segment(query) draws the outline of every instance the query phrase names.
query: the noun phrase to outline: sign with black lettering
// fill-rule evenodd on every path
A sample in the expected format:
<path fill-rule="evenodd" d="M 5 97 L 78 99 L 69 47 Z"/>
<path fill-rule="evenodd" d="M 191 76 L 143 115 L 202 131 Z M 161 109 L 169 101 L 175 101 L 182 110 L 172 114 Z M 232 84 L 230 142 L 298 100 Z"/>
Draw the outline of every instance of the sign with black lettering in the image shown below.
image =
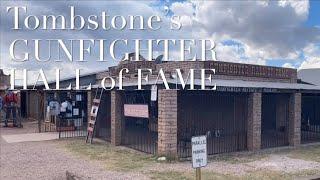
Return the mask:
<path fill-rule="evenodd" d="M 194 136 L 196 137 L 192 137 L 191 141 L 192 145 L 192 164 L 193 168 L 198 168 L 203 167 L 207 165 L 207 141 L 206 136 Z"/>

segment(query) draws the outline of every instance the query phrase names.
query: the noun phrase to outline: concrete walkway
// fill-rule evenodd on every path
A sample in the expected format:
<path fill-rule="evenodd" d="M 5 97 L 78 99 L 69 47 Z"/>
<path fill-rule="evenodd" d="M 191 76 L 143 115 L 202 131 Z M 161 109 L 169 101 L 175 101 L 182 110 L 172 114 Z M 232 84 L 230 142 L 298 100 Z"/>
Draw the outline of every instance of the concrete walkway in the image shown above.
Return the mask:
<path fill-rule="evenodd" d="M 2 138 L 8 143 L 12 143 L 27 142 L 44 141 L 48 140 L 52 140 L 59 139 L 59 133 L 57 132 L 49 132 L 47 133 L 36 133 L 18 134 L 6 135 L 2 135 Z"/>

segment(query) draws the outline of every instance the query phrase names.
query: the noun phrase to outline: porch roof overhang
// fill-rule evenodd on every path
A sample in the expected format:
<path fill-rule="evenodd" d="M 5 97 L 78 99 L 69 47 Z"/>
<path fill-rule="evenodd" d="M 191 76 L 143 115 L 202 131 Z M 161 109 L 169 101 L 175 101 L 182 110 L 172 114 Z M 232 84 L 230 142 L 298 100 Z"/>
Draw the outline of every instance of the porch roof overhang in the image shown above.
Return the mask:
<path fill-rule="evenodd" d="M 320 86 L 312 85 L 308 84 L 294 83 L 274 82 L 270 82 L 254 81 L 234 80 L 225 80 L 217 79 L 212 81 L 219 87 L 234 87 L 253 88 L 263 88 L 278 89 L 282 89 L 301 90 L 319 90 L 320 92 Z M 201 83 L 200 81 L 197 83 Z"/>
<path fill-rule="evenodd" d="M 251 81 L 239 80 L 214 79 L 213 79 L 212 78 L 212 83 L 206 81 L 206 87 L 214 87 L 215 84 L 218 88 L 238 88 L 269 89 L 288 90 L 309 91 L 315 91 L 320 93 L 320 86 L 308 84 L 296 83 L 274 82 Z M 147 81 L 142 81 L 141 85 L 144 86 L 159 85 L 163 85 L 163 81 L 157 81 L 153 79 L 146 82 Z M 134 86 L 136 87 L 138 86 L 137 82 L 127 82 L 123 81 L 123 87 L 130 87 Z M 171 85 L 181 85 L 181 82 L 174 79 L 167 79 L 168 84 Z M 195 79 L 194 81 L 194 85 L 197 86 L 201 86 L 201 80 L 199 79 Z M 99 88 L 101 87 L 100 83 L 92 86 L 92 88 Z M 105 86 L 106 88 L 111 87 L 111 84 L 106 83 Z M 119 87 L 119 83 L 116 83 L 115 87 Z M 190 85 L 190 81 L 185 84 Z"/>

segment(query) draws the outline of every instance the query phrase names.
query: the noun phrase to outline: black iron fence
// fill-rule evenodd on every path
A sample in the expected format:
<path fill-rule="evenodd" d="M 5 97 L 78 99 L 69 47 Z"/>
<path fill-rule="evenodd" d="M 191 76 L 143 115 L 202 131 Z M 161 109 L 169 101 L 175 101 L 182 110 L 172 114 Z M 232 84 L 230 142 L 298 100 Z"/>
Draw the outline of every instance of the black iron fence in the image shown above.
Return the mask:
<path fill-rule="evenodd" d="M 67 118 L 63 119 L 59 119 L 58 121 L 58 125 L 56 131 L 60 132 L 59 133 L 59 138 L 64 138 L 81 137 L 85 137 L 87 134 L 87 121 L 83 118 Z"/>
<path fill-rule="evenodd" d="M 43 132 L 58 132 L 59 134 L 59 138 L 81 137 L 82 137 L 86 136 L 87 132 L 87 121 L 85 117 L 81 118 L 66 118 L 62 119 L 58 117 L 57 117 L 52 116 L 52 121 L 47 121 L 39 120 L 38 123 L 38 128 L 40 133 Z"/>
<path fill-rule="evenodd" d="M 301 128 L 301 142 L 303 143 L 320 142 L 320 125 L 303 125 Z"/>
<path fill-rule="evenodd" d="M 284 130 L 276 130 L 262 131 L 261 136 L 261 148 L 268 148 L 284 146 L 288 146 L 289 144 L 288 137 L 289 139 L 287 130 L 283 129 Z"/>
<path fill-rule="evenodd" d="M 157 154 L 157 143 L 158 139 L 157 124 L 158 124 L 157 119 L 157 102 L 151 100 L 151 92 L 148 90 L 144 90 L 140 91 L 125 91 L 124 96 L 124 104 L 141 104 L 148 105 L 149 113 L 149 118 L 131 117 L 125 117 L 125 127 L 123 132 L 124 134 L 122 141 L 122 144 L 133 149 L 143 152 L 151 154 Z"/>
<path fill-rule="evenodd" d="M 305 143 L 320 142 L 320 95 L 312 94 L 303 94 L 302 99 L 302 107 L 301 128 L 301 143 Z"/>
<path fill-rule="evenodd" d="M 207 139 L 207 154 L 210 155 L 225 153 L 232 152 L 243 151 L 247 149 L 247 134 L 244 130 L 244 132 L 232 132 L 226 133 L 222 131 L 224 130 L 211 130 L 213 131 L 209 131 L 205 134 L 194 134 L 193 136 L 206 135 Z M 179 139 L 178 146 L 178 156 L 181 158 L 191 157 L 192 153 L 191 140 L 192 136 L 190 135 L 191 136 L 185 136 L 184 135 L 185 139 L 181 138 Z"/>
<path fill-rule="evenodd" d="M 267 148 L 285 146 L 289 146 L 289 140 L 288 136 L 289 132 L 289 95 L 285 94 L 263 94 L 262 99 L 261 129 L 261 148 Z"/>
<path fill-rule="evenodd" d="M 183 91 L 179 93 L 178 104 L 178 155 L 183 158 L 191 156 L 191 140 L 192 136 L 207 135 L 207 151 L 209 155 L 239 151 L 243 151 L 247 149 L 247 98 L 246 94 L 236 93 L 222 93 L 218 94 L 211 92 L 203 91 L 199 92 Z"/>
<path fill-rule="evenodd" d="M 87 92 L 79 91 L 57 91 L 55 97 L 53 92 L 48 92 L 45 107 L 46 111 L 47 110 L 45 114 L 45 118 L 38 118 L 38 126 L 39 132 L 59 132 L 59 138 L 80 137 L 86 136 L 87 128 L 87 119 L 88 115 L 87 108 Z M 67 102 L 68 106 L 65 112 L 60 112 L 59 115 L 52 115 L 52 109 L 60 108 L 60 107 L 63 102 Z M 50 102 L 56 102 L 60 105 L 54 108 L 50 106 Z M 50 109 L 50 112 L 46 109 Z"/>
<path fill-rule="evenodd" d="M 123 141 L 123 145 L 139 151 L 151 154 L 156 154 L 157 152 L 157 147 L 158 133 L 156 132 L 148 131 L 150 130 L 138 127 L 134 128 L 133 127 L 129 127 L 127 128 L 126 128 L 124 133 L 125 133 Z"/>

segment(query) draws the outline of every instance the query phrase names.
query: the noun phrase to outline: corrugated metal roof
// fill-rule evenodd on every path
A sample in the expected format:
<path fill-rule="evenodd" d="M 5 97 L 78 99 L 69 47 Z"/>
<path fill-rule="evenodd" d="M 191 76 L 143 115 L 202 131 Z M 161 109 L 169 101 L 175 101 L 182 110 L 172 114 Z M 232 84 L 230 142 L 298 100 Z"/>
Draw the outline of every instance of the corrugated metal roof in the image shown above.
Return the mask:
<path fill-rule="evenodd" d="M 212 84 L 207 81 L 206 82 L 206 86 L 214 86 L 215 83 L 218 87 L 234 87 L 255 88 L 262 88 L 281 89 L 304 90 L 319 90 L 320 92 L 320 86 L 306 84 L 296 83 L 292 83 L 272 82 L 248 81 L 240 80 L 231 80 L 217 79 L 213 79 Z M 146 85 L 163 84 L 163 82 L 161 81 L 156 82 L 156 80 L 149 80 L 148 82 L 142 81 L 142 85 Z M 123 86 L 137 86 L 137 82 L 123 82 Z M 167 79 L 168 83 L 172 84 L 176 84 L 176 80 L 172 79 Z M 194 84 L 197 85 L 201 85 L 201 80 L 199 79 L 195 79 Z M 91 86 L 94 88 L 101 87 L 100 83 L 99 85 L 97 85 Z M 106 84 L 106 87 L 110 87 L 110 84 Z M 178 80 L 178 84 L 182 84 L 179 82 Z M 116 87 L 118 87 L 118 84 L 116 84 Z"/>

